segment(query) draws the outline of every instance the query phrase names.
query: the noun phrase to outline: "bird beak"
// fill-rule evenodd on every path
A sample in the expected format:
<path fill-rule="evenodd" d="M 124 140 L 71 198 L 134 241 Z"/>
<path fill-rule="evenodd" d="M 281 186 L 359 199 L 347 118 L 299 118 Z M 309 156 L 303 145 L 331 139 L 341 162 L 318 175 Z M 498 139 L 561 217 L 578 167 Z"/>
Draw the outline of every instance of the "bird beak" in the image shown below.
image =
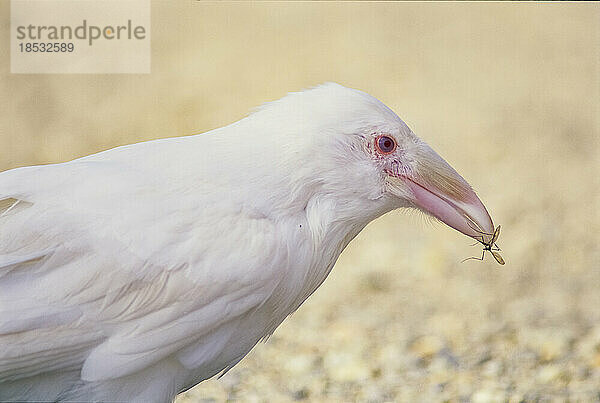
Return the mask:
<path fill-rule="evenodd" d="M 408 200 L 419 209 L 435 217 L 458 231 L 483 243 L 489 243 L 493 235 L 494 229 L 492 220 L 485 207 L 471 187 L 453 168 L 427 145 L 421 142 L 415 150 L 415 163 L 414 167 L 399 174 L 391 174 L 389 180 L 391 191 L 402 189 L 398 195 Z"/>

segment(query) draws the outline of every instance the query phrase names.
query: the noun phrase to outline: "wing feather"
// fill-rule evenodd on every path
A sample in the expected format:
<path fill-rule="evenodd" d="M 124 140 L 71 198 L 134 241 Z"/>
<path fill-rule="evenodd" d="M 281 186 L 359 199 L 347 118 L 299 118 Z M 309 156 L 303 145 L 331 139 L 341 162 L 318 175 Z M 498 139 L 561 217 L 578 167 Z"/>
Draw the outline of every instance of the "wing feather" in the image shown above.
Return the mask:
<path fill-rule="evenodd" d="M 262 305 L 277 285 L 276 268 L 285 263 L 285 256 L 278 256 L 276 227 L 267 219 L 244 214 L 239 206 L 216 200 L 211 181 L 195 181 L 207 189 L 201 201 L 177 182 L 157 172 L 153 176 L 121 161 L 84 160 L 69 163 L 8 171 L 0 174 L 0 197 L 8 201 L 0 216 L 0 366 L 0 382 L 13 381 L 46 372 L 81 368 L 82 380 L 96 382 L 128 375 L 141 370 L 189 346 L 202 345 L 223 350 L 227 345 L 210 338 L 221 331 L 225 341 L 236 328 L 235 321 Z M 185 364 L 200 366 L 223 351 L 197 350 Z"/>

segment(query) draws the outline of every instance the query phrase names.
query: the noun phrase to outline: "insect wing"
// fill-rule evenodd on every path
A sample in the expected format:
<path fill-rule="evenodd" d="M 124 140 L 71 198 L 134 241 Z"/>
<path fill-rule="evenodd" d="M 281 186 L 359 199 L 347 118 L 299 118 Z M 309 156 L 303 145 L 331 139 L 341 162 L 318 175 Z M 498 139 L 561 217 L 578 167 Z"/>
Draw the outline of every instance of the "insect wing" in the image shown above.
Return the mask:
<path fill-rule="evenodd" d="M 501 265 L 504 265 L 505 263 L 504 259 L 501 256 L 497 251 L 490 251 L 497 262 L 498 263 Z"/>
<path fill-rule="evenodd" d="M 494 232 L 492 239 L 490 242 L 490 245 L 494 244 L 497 240 L 498 239 L 500 234 L 500 230 L 501 226 L 499 224 L 498 226 Z"/>

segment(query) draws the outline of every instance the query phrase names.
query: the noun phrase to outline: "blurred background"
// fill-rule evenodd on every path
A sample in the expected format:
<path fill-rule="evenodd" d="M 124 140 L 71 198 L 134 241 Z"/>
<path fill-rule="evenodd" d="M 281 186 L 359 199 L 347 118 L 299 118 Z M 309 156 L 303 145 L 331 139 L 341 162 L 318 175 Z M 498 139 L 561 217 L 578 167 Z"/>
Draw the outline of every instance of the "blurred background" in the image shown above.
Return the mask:
<path fill-rule="evenodd" d="M 348 401 L 600 401 L 600 139 L 600 4 L 594 3 L 357 3 L 353 2 L 235 3 L 198 1 L 154 2 L 152 8 L 152 73 L 148 75 L 18 75 L 9 73 L 9 1 L 0 3 L 3 38 L 0 49 L 0 169 L 64 161 L 127 143 L 203 132 L 236 121 L 262 103 L 329 80 L 366 91 L 387 104 L 472 184 L 502 231 L 499 241 L 506 266 L 498 266 L 493 260 L 460 262 L 468 256 L 481 256 L 481 247 L 470 247 L 469 239 L 445 226 L 404 211 L 391 212 L 368 226 L 348 247 L 325 284 L 264 344 L 258 345 L 248 357 L 221 379 L 204 382 L 178 398 L 178 403 L 220 401 L 294 401 L 325 402 Z"/>

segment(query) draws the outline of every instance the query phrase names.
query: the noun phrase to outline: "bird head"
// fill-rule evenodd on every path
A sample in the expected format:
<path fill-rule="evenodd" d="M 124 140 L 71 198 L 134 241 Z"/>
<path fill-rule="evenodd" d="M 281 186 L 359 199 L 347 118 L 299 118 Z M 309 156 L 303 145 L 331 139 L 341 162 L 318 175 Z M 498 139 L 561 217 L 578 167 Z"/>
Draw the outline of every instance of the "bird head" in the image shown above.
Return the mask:
<path fill-rule="evenodd" d="M 259 113 L 273 113 L 270 120 L 277 127 L 295 127 L 294 134 L 308 151 L 302 158 L 303 163 L 292 163 L 294 173 L 306 171 L 303 166 L 310 167 L 311 172 L 303 176 L 303 184 L 309 176 L 312 181 L 321 183 L 321 190 L 337 195 L 337 206 L 353 204 L 355 209 L 368 209 L 376 205 L 383 211 L 401 207 L 416 208 L 437 219 L 466 235 L 486 244 L 490 240 L 494 231 L 493 222 L 485 207 L 467 181 L 428 145 L 414 134 L 408 126 L 388 107 L 368 94 L 333 83 L 327 83 L 309 90 L 289 95 L 264 107 Z M 285 115 L 285 123 L 276 121 Z"/>
<path fill-rule="evenodd" d="M 429 146 L 410 132 L 410 134 L 402 134 L 374 133 L 368 141 L 371 146 L 371 158 L 375 160 L 383 172 L 382 179 L 386 192 L 401 203 L 418 209 L 432 216 L 464 234 L 486 244 L 492 236 L 494 231 L 492 219 L 483 204 L 469 184 L 441 157 Z"/>

